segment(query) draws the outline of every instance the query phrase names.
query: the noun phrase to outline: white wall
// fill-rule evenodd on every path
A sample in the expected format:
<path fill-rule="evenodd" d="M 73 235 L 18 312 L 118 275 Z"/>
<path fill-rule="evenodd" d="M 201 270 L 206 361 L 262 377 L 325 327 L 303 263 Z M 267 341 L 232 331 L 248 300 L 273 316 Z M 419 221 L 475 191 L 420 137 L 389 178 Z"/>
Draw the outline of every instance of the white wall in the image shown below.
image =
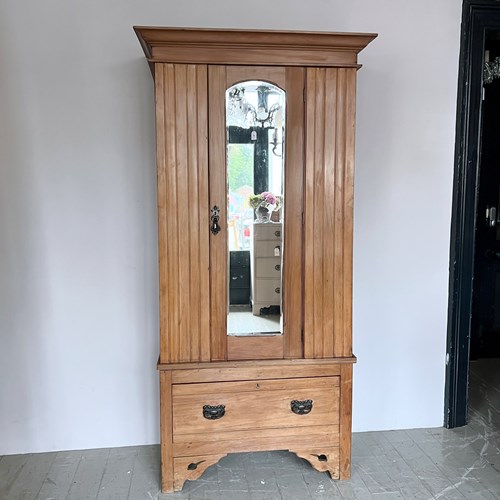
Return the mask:
<path fill-rule="evenodd" d="M 380 36 L 359 57 L 364 67 L 359 73 L 355 226 L 354 337 L 359 362 L 355 369 L 354 431 L 442 425 L 448 266 L 456 90 L 461 6 L 456 0 L 405 2 L 397 0 L 365 0 L 253 1 L 243 9 L 229 0 L 167 2 L 163 0 L 84 0 L 18 1 L 0 2 L 0 454 L 155 443 L 159 438 L 156 362 L 158 320 L 153 97 L 150 73 L 131 25 L 195 26 L 378 32 Z"/>

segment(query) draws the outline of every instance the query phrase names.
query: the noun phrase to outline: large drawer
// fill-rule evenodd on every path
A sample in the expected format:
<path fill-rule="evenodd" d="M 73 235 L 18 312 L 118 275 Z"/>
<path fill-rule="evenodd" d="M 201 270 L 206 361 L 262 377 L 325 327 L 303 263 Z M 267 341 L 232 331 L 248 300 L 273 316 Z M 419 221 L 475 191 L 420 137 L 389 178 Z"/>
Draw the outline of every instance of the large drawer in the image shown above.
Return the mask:
<path fill-rule="evenodd" d="M 173 416 L 173 435 L 214 433 L 233 431 L 247 431 L 251 429 L 289 428 L 335 425 L 339 423 L 339 377 L 319 377 L 317 378 L 305 378 L 214 383 L 185 384 L 173 385 L 172 392 Z M 209 419 L 204 416 L 204 405 L 215 407 L 224 406 L 224 415 L 216 419 Z M 292 410 L 300 411 L 300 404 L 292 401 L 302 401 L 312 400 L 312 407 L 309 413 L 297 414 Z"/>

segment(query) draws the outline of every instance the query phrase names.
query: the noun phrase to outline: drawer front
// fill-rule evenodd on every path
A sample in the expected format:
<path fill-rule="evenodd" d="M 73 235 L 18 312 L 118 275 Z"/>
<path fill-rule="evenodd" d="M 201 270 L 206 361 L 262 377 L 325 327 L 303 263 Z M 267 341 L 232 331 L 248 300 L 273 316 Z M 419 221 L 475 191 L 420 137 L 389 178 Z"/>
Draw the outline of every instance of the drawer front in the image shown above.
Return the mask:
<path fill-rule="evenodd" d="M 281 242 L 277 241 L 258 240 L 254 242 L 254 252 L 255 258 L 272 258 L 281 256 Z M 274 254 L 277 247 L 279 248 L 279 255 Z"/>
<path fill-rule="evenodd" d="M 281 280 L 263 279 L 255 279 L 254 281 L 253 300 L 256 302 L 265 302 L 271 304 L 279 305 L 281 301 Z"/>
<path fill-rule="evenodd" d="M 254 230 L 254 240 L 270 240 L 280 242 L 282 241 L 282 224 L 277 224 L 267 223 L 265 224 L 254 224 L 253 228 Z"/>
<path fill-rule="evenodd" d="M 271 258 L 255 258 L 255 276 L 258 278 L 270 278 L 279 279 L 281 276 L 281 257 L 275 257 Z"/>
<path fill-rule="evenodd" d="M 288 379 L 177 385 L 173 385 L 173 427 L 174 435 L 235 431 L 245 431 L 251 429 L 282 428 L 290 428 L 323 425 L 336 425 L 339 421 L 339 377 L 321 377 L 310 379 Z M 216 419 L 206 419 L 203 414 L 203 408 L 206 404 L 216 408 L 224 405 L 224 415 Z M 312 407 L 310 412 L 302 414 L 295 413 L 292 409 L 292 401 L 299 401 L 293 404 L 295 411 L 301 412 L 301 402 L 312 400 Z"/>

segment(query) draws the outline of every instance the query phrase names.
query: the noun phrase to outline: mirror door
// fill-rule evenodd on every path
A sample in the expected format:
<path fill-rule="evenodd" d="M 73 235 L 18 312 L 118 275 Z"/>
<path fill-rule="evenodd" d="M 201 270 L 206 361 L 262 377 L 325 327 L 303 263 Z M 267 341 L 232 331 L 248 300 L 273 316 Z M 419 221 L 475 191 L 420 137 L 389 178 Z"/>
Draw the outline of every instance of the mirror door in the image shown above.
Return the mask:
<path fill-rule="evenodd" d="M 226 137 L 227 222 L 228 234 L 228 302 L 227 335 L 277 335 L 283 333 L 281 294 L 282 282 L 284 211 L 284 178 L 286 122 L 286 92 L 272 83 L 260 80 L 248 80 L 237 83 L 226 90 L 225 105 Z"/>
<path fill-rule="evenodd" d="M 217 66 L 209 69 L 210 208 L 216 208 L 220 232 L 211 235 L 210 253 L 212 334 L 222 342 L 224 334 L 227 344 L 227 359 L 272 359 L 302 355 L 302 205 L 304 107 L 303 100 L 304 73 L 302 68 Z"/>

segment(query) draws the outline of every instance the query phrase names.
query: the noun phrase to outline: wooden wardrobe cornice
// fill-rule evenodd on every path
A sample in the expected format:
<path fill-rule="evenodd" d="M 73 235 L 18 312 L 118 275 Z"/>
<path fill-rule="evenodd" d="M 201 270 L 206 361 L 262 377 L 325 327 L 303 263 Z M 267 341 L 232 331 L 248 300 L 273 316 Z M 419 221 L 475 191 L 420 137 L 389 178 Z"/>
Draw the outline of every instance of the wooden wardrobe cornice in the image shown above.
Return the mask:
<path fill-rule="evenodd" d="M 134 27 L 149 63 L 225 64 L 242 64 L 242 58 L 245 65 L 323 66 L 336 67 L 359 67 L 356 55 L 378 35 L 370 33 L 303 32 L 289 31 L 180 28 L 158 27 L 143 27 Z"/>

